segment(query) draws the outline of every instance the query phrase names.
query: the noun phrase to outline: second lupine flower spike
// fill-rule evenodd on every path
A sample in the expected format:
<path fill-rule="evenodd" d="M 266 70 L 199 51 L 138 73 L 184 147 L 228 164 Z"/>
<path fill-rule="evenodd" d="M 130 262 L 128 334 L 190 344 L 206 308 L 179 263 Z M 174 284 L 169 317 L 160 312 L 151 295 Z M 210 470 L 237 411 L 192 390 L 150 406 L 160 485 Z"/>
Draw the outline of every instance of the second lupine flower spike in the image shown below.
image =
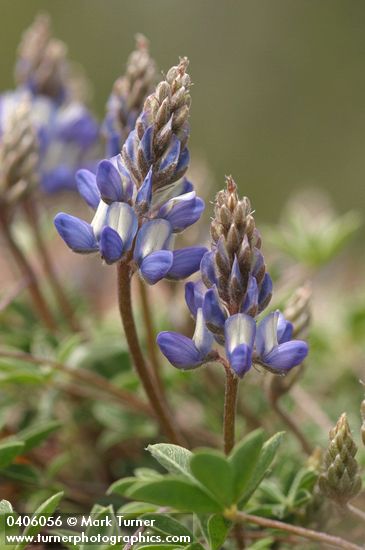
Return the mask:
<path fill-rule="evenodd" d="M 121 260 L 131 262 L 131 267 L 138 272 L 147 283 L 154 284 L 165 277 L 175 280 L 187 277 L 198 270 L 201 259 L 207 249 L 203 247 L 189 247 L 173 251 L 174 234 L 182 231 L 198 220 L 204 208 L 204 202 L 196 196 L 193 185 L 185 179 L 176 181 L 187 169 L 189 155 L 186 146 L 188 131 L 186 109 L 182 118 L 181 107 L 191 104 L 187 89 L 191 78 L 186 74 L 187 62 L 185 58 L 178 66 L 170 69 L 165 80 L 157 88 L 156 92 L 147 98 L 144 109 L 136 124 L 136 129 L 131 132 L 121 154 L 99 163 L 96 175 L 87 170 L 80 170 L 77 175 L 78 190 L 88 205 L 96 211 L 91 224 L 62 212 L 55 217 L 55 225 L 62 238 L 73 251 L 80 253 L 98 252 L 108 265 Z M 162 111 L 171 113 L 168 133 L 163 132 L 161 127 Z M 162 100 L 162 88 L 165 94 L 166 101 Z M 160 107 L 156 110 L 156 105 L 162 101 Z"/>
<path fill-rule="evenodd" d="M 225 345 L 226 356 L 230 366 L 235 375 L 242 378 L 254 363 L 276 374 L 284 374 L 302 362 L 308 353 L 308 346 L 304 341 L 292 340 L 293 327 L 279 311 L 272 312 L 257 324 L 256 318 L 269 304 L 272 294 L 272 280 L 267 272 L 263 255 L 261 251 L 261 237 L 255 225 L 249 198 L 238 199 L 236 183 L 230 176 L 226 181 L 227 186 L 225 190 L 219 192 L 216 198 L 214 212 L 215 216 L 211 224 L 212 249 L 203 256 L 200 266 L 201 280 L 196 283 L 187 283 L 185 296 L 188 307 L 195 318 L 200 308 L 206 327 L 218 344 Z M 175 367 L 181 368 L 178 359 L 178 351 L 182 342 L 171 332 L 158 339 L 161 350 Z M 171 342 L 176 338 L 175 353 L 170 353 Z M 206 354 L 204 362 L 212 361 L 213 354 Z M 197 361 L 193 365 L 200 366 L 203 362 Z M 165 346 L 167 340 L 170 345 L 169 349 Z"/>

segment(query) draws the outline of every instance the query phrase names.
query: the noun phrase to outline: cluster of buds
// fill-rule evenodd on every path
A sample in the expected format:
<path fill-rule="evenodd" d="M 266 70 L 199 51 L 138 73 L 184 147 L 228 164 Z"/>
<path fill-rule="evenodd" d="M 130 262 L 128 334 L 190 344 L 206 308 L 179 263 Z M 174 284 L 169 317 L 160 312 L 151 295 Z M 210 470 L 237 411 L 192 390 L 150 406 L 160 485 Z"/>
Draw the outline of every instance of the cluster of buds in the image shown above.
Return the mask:
<path fill-rule="evenodd" d="M 162 352 L 175 367 L 185 370 L 195 368 L 213 360 L 218 356 L 212 349 L 214 340 L 221 345 L 225 345 L 226 354 L 229 364 L 235 375 L 243 377 L 255 362 L 276 374 L 285 374 L 293 367 L 301 364 L 308 352 L 308 344 L 299 340 L 292 340 L 293 326 L 279 311 L 272 312 L 257 324 L 256 318 L 269 304 L 272 294 L 272 283 L 270 275 L 266 271 L 265 261 L 261 251 L 261 239 L 253 217 L 250 202 L 246 197 L 239 201 L 236 185 L 230 176 L 226 181 L 226 189 L 218 193 L 215 204 L 215 216 L 211 225 L 211 234 L 212 238 L 211 251 L 207 252 L 202 259 L 200 267 L 201 281 L 187 283 L 185 289 L 186 302 L 191 313 L 196 320 L 196 329 L 192 339 L 173 332 L 161 332 L 157 340 Z"/>
<path fill-rule="evenodd" d="M 137 118 L 141 112 L 146 98 L 152 91 L 156 81 L 156 65 L 149 53 L 149 44 L 147 39 L 139 33 L 136 37 L 136 48 L 131 54 L 128 60 L 125 74 L 117 79 L 114 84 L 107 106 L 107 111 L 104 123 L 103 128 L 107 141 L 107 152 L 108 156 L 112 156 L 116 155 L 121 151 L 122 147 L 130 132 L 134 129 Z"/>
<path fill-rule="evenodd" d="M 31 121 L 30 104 L 25 96 L 18 104 L 4 123 L 0 143 L 0 206 L 8 206 L 20 200 L 24 195 L 28 193 L 37 182 L 37 178 L 39 158 L 39 152 L 37 136 Z"/>
<path fill-rule="evenodd" d="M 159 83 L 154 93 L 147 97 L 142 114 L 137 121 L 135 129 L 129 136 L 122 150 L 122 157 L 125 164 L 130 173 L 137 188 L 141 186 L 148 172 L 152 168 L 153 175 L 152 180 L 153 191 L 156 191 L 166 187 L 180 179 L 186 172 L 189 162 L 189 153 L 187 147 L 187 143 L 189 135 L 189 126 L 188 121 L 191 99 L 189 91 L 191 80 L 187 72 L 188 62 L 187 58 L 181 58 L 179 65 L 171 68 L 163 81 Z"/>
<path fill-rule="evenodd" d="M 66 90 L 66 82 L 68 77 L 67 50 L 66 45 L 61 41 L 52 36 L 49 16 L 42 14 L 37 17 L 34 22 L 25 32 L 18 49 L 18 58 L 15 69 L 15 76 L 17 84 L 25 87 L 29 89 L 36 95 L 40 94 L 49 97 L 58 102 L 62 102 L 65 96 Z"/>
<path fill-rule="evenodd" d="M 4 134 L 7 121 L 17 116 L 16 112 L 23 102 L 26 95 L 30 106 L 30 114 L 32 125 L 37 133 L 39 144 L 39 162 L 37 178 L 43 191 L 50 193 L 57 191 L 75 189 L 75 173 L 80 168 L 94 165 L 99 137 L 99 128 L 97 122 L 82 103 L 73 99 L 70 90 L 71 84 L 67 69 L 66 48 L 60 41 L 52 37 L 49 19 L 46 15 L 40 15 L 25 33 L 21 42 L 15 71 L 18 88 L 13 91 L 3 93 L 0 97 L 0 133 Z M 18 142 L 13 138 L 14 154 L 17 158 L 22 156 L 22 149 L 16 150 Z"/>
<path fill-rule="evenodd" d="M 346 415 L 344 412 L 340 417 L 335 427 L 330 431 L 329 436 L 330 442 L 324 458 L 323 471 L 318 480 L 319 487 L 323 494 L 343 506 L 360 492 L 362 484 L 361 478 L 358 472 L 358 465 L 355 456 L 357 452 L 357 447 L 353 439 Z"/>
<path fill-rule="evenodd" d="M 136 127 L 129 135 L 121 154 L 99 163 L 96 175 L 88 170 L 79 171 L 77 178 L 79 192 L 85 200 L 96 212 L 91 224 L 62 212 L 56 216 L 55 223 L 57 230 L 66 243 L 73 251 L 81 253 L 99 252 L 105 263 L 111 264 L 121 261 L 131 262 L 131 269 L 137 270 L 147 283 L 154 284 L 164 277 L 171 279 L 182 279 L 197 271 L 206 248 L 200 247 L 189 247 L 173 251 L 173 235 L 182 231 L 199 219 L 204 207 L 204 202 L 196 196 L 193 185 L 185 179 L 177 181 L 187 170 L 189 155 L 186 147 L 188 130 L 187 121 L 188 112 L 185 108 L 191 102 L 187 91 L 190 78 L 186 72 L 188 63 L 185 58 L 179 64 L 168 71 L 166 79 L 157 86 L 156 92 L 147 98 L 144 109 L 136 123 Z"/>

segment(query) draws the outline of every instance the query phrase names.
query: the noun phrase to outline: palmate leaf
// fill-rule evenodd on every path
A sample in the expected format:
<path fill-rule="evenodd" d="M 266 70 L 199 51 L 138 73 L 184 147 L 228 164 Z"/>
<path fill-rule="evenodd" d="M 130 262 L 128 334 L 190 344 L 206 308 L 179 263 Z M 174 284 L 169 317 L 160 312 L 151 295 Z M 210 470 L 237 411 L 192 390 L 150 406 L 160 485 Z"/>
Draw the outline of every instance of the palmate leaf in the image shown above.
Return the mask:
<path fill-rule="evenodd" d="M 169 515 L 156 513 L 150 513 L 141 515 L 141 520 L 148 520 L 153 521 L 153 525 L 148 529 L 153 530 L 166 535 L 178 536 L 182 536 L 189 537 L 191 543 L 194 539 L 194 535 L 187 527 L 177 520 Z"/>
<path fill-rule="evenodd" d="M 168 506 L 173 508 L 182 512 L 213 513 L 222 511 L 223 507 L 215 500 L 202 488 L 190 480 L 179 477 L 166 476 L 158 480 L 143 482 L 139 481 L 126 490 L 124 494 L 129 498 L 163 506 Z"/>
<path fill-rule="evenodd" d="M 267 440 L 263 446 L 249 480 L 239 502 L 240 507 L 244 506 L 258 487 L 265 476 L 275 456 L 284 434 L 284 432 L 278 432 L 268 440 Z"/>
<path fill-rule="evenodd" d="M 193 455 L 189 450 L 177 445 L 160 443 L 160 444 L 149 445 L 147 449 L 156 460 L 171 474 L 181 474 L 188 477 L 191 477 L 190 466 L 190 461 Z"/>
<path fill-rule="evenodd" d="M 32 517 L 36 517 L 40 515 L 50 515 L 54 513 L 58 506 L 63 496 L 64 492 L 59 492 L 52 496 L 44 502 L 37 508 Z M 40 525 L 31 525 L 31 524 L 25 528 L 24 533 L 23 531 L 24 536 L 34 536 L 38 534 L 42 528 Z M 27 546 L 28 542 L 24 542 L 17 545 L 15 550 L 24 550 Z"/>
<path fill-rule="evenodd" d="M 260 429 L 252 432 L 239 443 L 235 446 L 230 455 L 229 460 L 234 472 L 234 493 L 236 500 L 239 500 L 243 493 L 257 465 L 257 461 L 264 443 L 264 432 Z"/>
<path fill-rule="evenodd" d="M 210 517 L 207 524 L 209 547 L 210 545 L 211 550 L 218 550 L 222 547 L 231 527 L 231 522 L 226 519 L 221 515 L 215 514 Z"/>
<path fill-rule="evenodd" d="M 232 466 L 223 455 L 217 451 L 209 450 L 195 452 L 190 461 L 190 468 L 193 475 L 215 498 L 219 502 L 224 506 L 228 506 L 233 503 L 234 495 L 234 472 Z"/>

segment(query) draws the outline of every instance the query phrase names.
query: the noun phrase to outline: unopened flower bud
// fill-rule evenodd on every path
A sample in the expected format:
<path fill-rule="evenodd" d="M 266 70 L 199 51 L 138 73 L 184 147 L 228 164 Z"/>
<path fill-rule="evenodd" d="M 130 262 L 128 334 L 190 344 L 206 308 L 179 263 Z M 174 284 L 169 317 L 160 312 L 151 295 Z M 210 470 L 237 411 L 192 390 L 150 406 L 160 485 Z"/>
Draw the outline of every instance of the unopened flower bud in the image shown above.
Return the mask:
<path fill-rule="evenodd" d="M 362 483 L 361 478 L 358 472 L 358 465 L 355 456 L 357 452 L 357 447 L 353 439 L 345 412 L 340 417 L 336 425 L 329 433 L 330 442 L 324 458 L 323 471 L 318 480 L 319 486 L 322 492 L 328 497 L 341 505 L 346 505 L 348 501 L 357 495 L 361 489 Z"/>

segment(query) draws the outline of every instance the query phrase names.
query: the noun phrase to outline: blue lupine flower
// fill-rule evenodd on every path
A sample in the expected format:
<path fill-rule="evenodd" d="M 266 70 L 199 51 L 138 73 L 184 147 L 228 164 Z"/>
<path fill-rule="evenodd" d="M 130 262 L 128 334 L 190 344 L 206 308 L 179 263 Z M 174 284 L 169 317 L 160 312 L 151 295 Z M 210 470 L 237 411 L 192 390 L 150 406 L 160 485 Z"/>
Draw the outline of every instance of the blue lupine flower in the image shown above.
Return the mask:
<path fill-rule="evenodd" d="M 75 102 L 59 105 L 45 96 L 33 96 L 21 88 L 13 92 L 6 92 L 0 96 L 0 135 L 7 120 L 18 104 L 26 98 L 31 104 L 31 116 L 33 124 L 37 130 L 40 147 L 39 151 L 40 157 L 39 178 L 41 189 L 46 192 L 51 193 L 63 190 L 70 190 L 75 189 L 75 177 L 76 171 L 84 166 L 94 166 L 95 150 L 99 135 L 98 125 L 95 120 L 81 103 Z"/>
<path fill-rule="evenodd" d="M 123 260 L 130 262 L 131 270 L 136 270 L 147 283 L 153 285 L 164 277 L 174 280 L 186 278 L 198 270 L 203 256 L 207 251 L 205 247 L 191 247 L 173 250 L 174 234 L 179 233 L 197 221 L 203 212 L 204 202 L 196 194 L 191 183 L 185 179 L 176 181 L 177 175 L 185 172 L 189 155 L 186 148 L 189 95 L 187 87 L 191 79 L 184 73 L 187 65 L 186 59 L 178 67 L 170 70 L 164 82 L 160 83 L 155 93 L 146 100 L 145 108 L 136 123 L 136 129 L 131 132 L 120 154 L 100 162 L 95 174 L 85 169 L 78 172 L 76 179 L 79 191 L 88 205 L 96 211 L 91 224 L 63 213 L 56 215 L 55 224 L 60 235 L 72 250 L 85 253 L 98 251 L 108 265 Z M 165 95 L 178 94 L 179 102 L 171 100 L 169 122 L 161 126 L 166 107 Z M 182 111 L 184 116 L 173 123 L 175 114 Z"/>
<path fill-rule="evenodd" d="M 308 346 L 304 341 L 292 340 L 293 327 L 279 311 L 271 313 L 257 325 L 257 317 L 267 306 L 272 296 L 272 280 L 266 269 L 264 258 L 260 250 L 261 239 L 255 225 L 248 199 L 238 200 L 235 184 L 231 178 L 227 178 L 227 190 L 217 194 L 215 212 L 216 216 L 211 225 L 212 247 L 202 258 L 200 266 L 201 281 L 187 283 L 185 287 L 185 297 L 187 305 L 194 319 L 200 311 L 199 323 L 203 322 L 217 343 L 225 346 L 226 357 L 230 367 L 237 377 L 242 377 L 256 363 L 277 374 L 285 373 L 302 362 L 308 353 Z M 179 367 L 176 354 L 181 342 L 189 341 L 189 350 L 193 349 L 196 357 L 195 367 L 211 360 L 213 355 L 208 355 L 203 361 L 201 356 L 197 359 L 197 352 L 189 339 L 175 333 L 169 333 L 162 340 L 158 339 L 161 350 L 174 366 Z M 180 368 L 185 368 L 185 361 Z"/>
<path fill-rule="evenodd" d="M 211 351 L 213 340 L 213 336 L 206 327 L 203 317 L 202 309 L 200 307 L 197 312 L 196 328 L 192 339 L 178 333 L 165 331 L 160 333 L 157 338 L 157 342 L 163 354 L 165 355 L 172 365 L 181 370 L 190 370 L 198 367 L 212 358 Z"/>
<path fill-rule="evenodd" d="M 308 346 L 306 342 L 299 340 L 291 340 L 293 328 L 291 323 L 287 322 L 282 314 L 278 310 L 266 316 L 259 324 L 257 328 L 256 339 L 256 348 L 259 361 L 267 368 L 274 372 L 283 373 L 302 363 L 308 353 Z"/>

